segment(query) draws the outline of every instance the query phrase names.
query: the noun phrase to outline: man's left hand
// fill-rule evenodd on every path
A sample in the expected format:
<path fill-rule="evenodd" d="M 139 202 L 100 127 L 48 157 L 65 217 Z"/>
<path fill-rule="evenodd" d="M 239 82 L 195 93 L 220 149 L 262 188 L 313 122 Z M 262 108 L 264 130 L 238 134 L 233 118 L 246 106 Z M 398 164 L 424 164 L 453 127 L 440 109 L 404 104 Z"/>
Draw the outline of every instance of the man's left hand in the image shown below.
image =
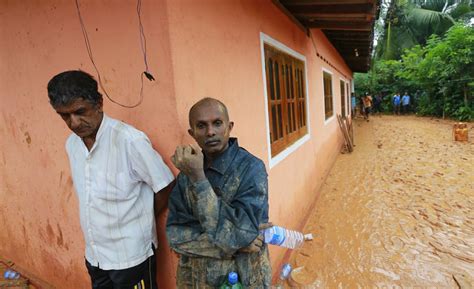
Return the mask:
<path fill-rule="evenodd" d="M 250 245 L 246 247 L 239 249 L 238 252 L 243 253 L 250 253 L 259 252 L 262 248 L 264 244 L 264 236 L 261 234 L 259 234 L 256 239 L 254 239 Z M 273 222 L 267 222 L 269 223 L 264 223 L 259 225 L 259 231 L 269 228 L 273 226 Z"/>
<path fill-rule="evenodd" d="M 174 165 L 182 172 L 189 177 L 192 182 L 195 182 L 200 180 L 205 179 L 205 176 L 203 168 L 204 157 L 200 149 L 195 145 L 184 145 L 176 147 L 175 154 L 171 158 Z"/>
<path fill-rule="evenodd" d="M 253 253 L 258 252 L 261 250 L 264 243 L 263 241 L 263 237 L 262 235 L 258 235 L 256 239 L 254 239 L 250 245 L 246 247 L 239 249 L 238 252 L 243 253 Z"/>

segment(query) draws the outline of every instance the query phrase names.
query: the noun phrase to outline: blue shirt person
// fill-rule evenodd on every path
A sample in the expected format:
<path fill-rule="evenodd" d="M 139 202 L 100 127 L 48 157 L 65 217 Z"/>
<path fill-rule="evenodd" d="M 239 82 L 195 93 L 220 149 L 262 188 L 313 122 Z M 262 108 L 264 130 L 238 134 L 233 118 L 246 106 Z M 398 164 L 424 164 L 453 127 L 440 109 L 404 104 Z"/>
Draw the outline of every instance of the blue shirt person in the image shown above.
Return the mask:
<path fill-rule="evenodd" d="M 393 106 L 394 114 L 400 114 L 400 104 L 401 100 L 400 95 L 401 94 L 397 93 L 393 96 Z"/>
<path fill-rule="evenodd" d="M 237 139 L 228 137 L 234 125 L 229 119 L 226 107 L 220 101 L 210 98 L 205 98 L 198 102 L 191 108 L 189 116 L 190 124 L 189 134 L 195 139 L 199 146 L 192 145 L 178 146 L 172 158 L 173 163 L 181 171 L 169 200 L 169 213 L 167 223 L 167 235 L 171 248 L 180 255 L 177 273 L 177 288 L 215 288 L 224 283 L 229 272 L 233 271 L 237 272 L 245 288 L 270 288 L 271 272 L 267 245 L 263 243 L 263 237 L 258 233 L 268 225 L 268 189 L 267 174 L 263 162 L 239 146 Z"/>
<path fill-rule="evenodd" d="M 401 100 L 402 104 L 403 112 L 406 113 L 408 112 L 408 110 L 410 103 L 410 97 L 406 91 Z"/>
<path fill-rule="evenodd" d="M 356 101 L 355 93 L 351 93 L 351 109 L 352 115 L 355 115 Z"/>

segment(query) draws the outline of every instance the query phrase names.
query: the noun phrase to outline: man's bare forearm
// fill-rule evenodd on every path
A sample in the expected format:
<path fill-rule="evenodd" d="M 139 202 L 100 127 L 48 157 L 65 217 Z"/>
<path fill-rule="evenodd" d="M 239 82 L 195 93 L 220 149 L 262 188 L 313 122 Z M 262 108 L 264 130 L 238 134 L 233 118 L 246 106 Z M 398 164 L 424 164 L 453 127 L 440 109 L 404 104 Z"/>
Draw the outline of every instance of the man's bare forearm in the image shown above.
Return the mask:
<path fill-rule="evenodd" d="M 175 180 L 167 186 L 155 194 L 154 199 L 154 208 L 155 218 L 157 218 L 165 208 L 167 208 L 169 197 L 170 194 L 175 184 Z"/>

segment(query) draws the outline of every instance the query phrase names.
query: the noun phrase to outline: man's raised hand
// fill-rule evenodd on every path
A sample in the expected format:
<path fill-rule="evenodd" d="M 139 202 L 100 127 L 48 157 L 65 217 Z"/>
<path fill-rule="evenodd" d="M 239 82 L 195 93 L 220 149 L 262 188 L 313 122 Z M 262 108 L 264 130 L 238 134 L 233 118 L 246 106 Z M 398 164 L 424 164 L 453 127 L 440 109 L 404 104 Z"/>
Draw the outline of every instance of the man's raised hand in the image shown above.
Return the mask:
<path fill-rule="evenodd" d="M 174 155 L 171 158 L 171 160 L 175 166 L 177 168 L 187 176 L 193 182 L 201 180 L 205 178 L 203 167 L 204 157 L 199 147 L 195 145 L 181 145 L 176 148 Z"/>

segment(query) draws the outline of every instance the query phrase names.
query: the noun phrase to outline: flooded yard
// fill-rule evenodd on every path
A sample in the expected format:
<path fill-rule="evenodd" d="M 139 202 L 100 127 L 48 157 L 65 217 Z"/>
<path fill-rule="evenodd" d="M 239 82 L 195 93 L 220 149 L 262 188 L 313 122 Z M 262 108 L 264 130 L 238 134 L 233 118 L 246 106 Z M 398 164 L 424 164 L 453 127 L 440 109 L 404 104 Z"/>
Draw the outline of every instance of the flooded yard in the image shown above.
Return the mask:
<path fill-rule="evenodd" d="M 295 267 L 305 266 L 299 277 L 302 283 L 313 284 L 303 288 L 472 288 L 474 275 L 474 131 L 470 123 L 470 143 L 453 142 L 452 121 L 406 116 L 373 116 L 368 123 L 358 118 L 354 123 L 356 148 L 353 153 L 340 155 L 321 191 L 320 196 L 303 232 L 312 232 L 315 237 L 314 241 L 306 243 L 302 249 L 293 252 L 289 262 Z"/>

